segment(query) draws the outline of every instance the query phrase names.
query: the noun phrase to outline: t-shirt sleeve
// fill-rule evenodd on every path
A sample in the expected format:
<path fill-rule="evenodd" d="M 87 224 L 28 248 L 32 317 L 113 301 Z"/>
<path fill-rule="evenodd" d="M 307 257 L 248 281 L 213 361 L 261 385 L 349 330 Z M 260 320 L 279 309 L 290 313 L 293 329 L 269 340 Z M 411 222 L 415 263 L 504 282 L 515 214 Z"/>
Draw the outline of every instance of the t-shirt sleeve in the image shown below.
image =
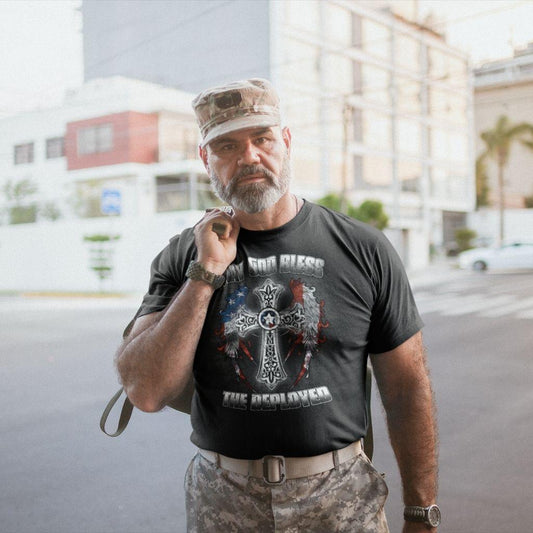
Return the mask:
<path fill-rule="evenodd" d="M 411 337 L 423 327 L 423 322 L 418 312 L 412 291 L 402 262 L 396 251 L 384 235 L 378 242 L 374 258 L 374 283 L 376 295 L 369 334 L 368 351 L 372 353 L 381 353 L 392 350 L 400 345 Z"/>
<path fill-rule="evenodd" d="M 181 286 L 183 282 L 181 275 L 176 272 L 176 265 L 173 265 L 173 247 L 171 243 L 156 256 L 152 262 L 149 286 L 147 293 L 144 295 L 142 303 L 136 317 L 165 309 Z"/>
<path fill-rule="evenodd" d="M 187 240 L 178 236 L 170 240 L 169 244 L 152 260 L 149 287 L 138 310 L 133 318 L 124 331 L 123 336 L 126 337 L 131 330 L 135 321 L 138 317 L 163 310 L 168 306 L 172 299 L 179 290 L 183 284 L 185 279 L 185 270 L 184 265 L 189 263 L 191 250 L 186 245 Z"/>

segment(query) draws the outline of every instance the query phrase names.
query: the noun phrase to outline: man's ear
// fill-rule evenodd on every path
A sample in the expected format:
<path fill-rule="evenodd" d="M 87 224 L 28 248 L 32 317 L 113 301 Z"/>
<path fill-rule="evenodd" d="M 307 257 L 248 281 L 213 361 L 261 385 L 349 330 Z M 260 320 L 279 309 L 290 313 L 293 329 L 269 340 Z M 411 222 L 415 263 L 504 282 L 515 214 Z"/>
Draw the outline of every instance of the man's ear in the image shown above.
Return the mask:
<path fill-rule="evenodd" d="M 289 128 L 285 126 L 282 130 L 282 134 L 283 140 L 287 148 L 288 153 L 290 154 L 291 145 L 292 141 L 292 136 Z"/>
<path fill-rule="evenodd" d="M 200 144 L 198 147 L 198 152 L 199 156 L 203 162 L 204 166 L 209 173 L 208 155 L 207 152 L 207 147 L 202 147 Z"/>

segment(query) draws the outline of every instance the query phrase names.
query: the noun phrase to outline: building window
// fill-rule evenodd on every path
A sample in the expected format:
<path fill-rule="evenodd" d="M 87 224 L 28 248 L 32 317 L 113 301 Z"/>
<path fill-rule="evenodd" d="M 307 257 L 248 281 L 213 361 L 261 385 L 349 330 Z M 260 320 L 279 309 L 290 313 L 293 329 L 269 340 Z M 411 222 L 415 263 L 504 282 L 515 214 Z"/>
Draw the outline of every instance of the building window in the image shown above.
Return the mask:
<path fill-rule="evenodd" d="M 14 150 L 14 164 L 16 165 L 20 164 L 33 163 L 34 161 L 34 142 L 17 145 L 15 145 Z"/>
<path fill-rule="evenodd" d="M 156 177 L 157 205 L 157 212 L 163 212 L 179 210 L 198 209 L 204 209 L 218 205 L 220 205 L 220 201 L 212 191 L 209 178 L 203 175 L 199 175 L 179 174 L 181 175 L 163 176 Z"/>
<path fill-rule="evenodd" d="M 367 100 L 383 106 L 391 106 L 391 94 L 390 90 L 391 86 L 391 74 L 385 69 L 380 68 L 370 64 L 361 64 L 361 87 L 360 94 Z"/>
<path fill-rule="evenodd" d="M 389 115 L 375 111 L 371 109 L 365 109 L 362 113 L 362 140 L 366 146 L 376 148 L 382 151 L 390 151 L 392 148 L 392 123 Z"/>
<path fill-rule="evenodd" d="M 352 42 L 352 16 L 350 12 L 343 8 L 329 3 L 323 5 L 324 13 L 319 13 L 324 19 L 327 40 L 337 43 L 344 48 L 351 46 Z"/>
<path fill-rule="evenodd" d="M 362 156 L 355 156 L 353 162 L 355 187 L 358 189 L 370 189 L 391 187 L 393 181 L 392 162 L 391 158 L 366 155 Z"/>
<path fill-rule="evenodd" d="M 65 146 L 64 137 L 56 137 L 54 138 L 50 138 L 46 140 L 46 158 L 49 159 L 64 157 L 65 155 Z"/>
<path fill-rule="evenodd" d="M 401 153 L 417 156 L 421 156 L 422 144 L 422 129 L 420 123 L 416 121 L 403 118 L 399 118 L 396 122 L 397 134 L 397 148 Z"/>
<path fill-rule="evenodd" d="M 198 137 L 196 129 L 184 128 L 183 133 L 183 149 L 184 159 L 193 159 L 193 160 L 197 157 L 198 143 Z"/>
<path fill-rule="evenodd" d="M 420 189 L 422 172 L 422 165 L 417 161 L 406 159 L 399 159 L 397 168 L 398 176 L 401 186 L 401 191 L 406 192 L 419 193 Z"/>
<path fill-rule="evenodd" d="M 322 65 L 324 76 L 324 85 L 325 89 L 346 94 L 352 93 L 354 88 L 353 69 L 353 61 L 349 58 L 336 53 L 332 54 L 325 54 Z"/>
<path fill-rule="evenodd" d="M 84 155 L 106 152 L 113 150 L 113 129 L 112 124 L 101 124 L 101 125 L 84 128 L 78 131 L 78 155 Z"/>

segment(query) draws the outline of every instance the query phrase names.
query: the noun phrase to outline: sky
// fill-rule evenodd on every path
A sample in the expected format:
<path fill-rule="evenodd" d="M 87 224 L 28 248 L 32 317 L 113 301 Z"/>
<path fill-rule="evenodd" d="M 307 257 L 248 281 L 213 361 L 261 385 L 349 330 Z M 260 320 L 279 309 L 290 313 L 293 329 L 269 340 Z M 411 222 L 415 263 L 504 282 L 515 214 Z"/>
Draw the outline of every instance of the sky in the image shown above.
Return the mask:
<path fill-rule="evenodd" d="M 65 90 L 80 85 L 83 80 L 81 0 L 0 0 L 0 116 L 40 106 L 55 105 L 60 102 Z M 475 65 L 487 60 L 511 56 L 514 47 L 524 46 L 533 39 L 533 0 L 519 1 L 493 0 L 418 0 L 419 13 L 422 18 L 433 11 L 439 24 L 437 29 L 445 31 L 449 43 L 469 53 Z"/>
<path fill-rule="evenodd" d="M 0 0 L 0 115 L 17 110 L 59 101 L 66 89 L 82 84 L 83 76 L 81 21 L 81 13 L 77 10 L 81 5 L 81 0 Z"/>

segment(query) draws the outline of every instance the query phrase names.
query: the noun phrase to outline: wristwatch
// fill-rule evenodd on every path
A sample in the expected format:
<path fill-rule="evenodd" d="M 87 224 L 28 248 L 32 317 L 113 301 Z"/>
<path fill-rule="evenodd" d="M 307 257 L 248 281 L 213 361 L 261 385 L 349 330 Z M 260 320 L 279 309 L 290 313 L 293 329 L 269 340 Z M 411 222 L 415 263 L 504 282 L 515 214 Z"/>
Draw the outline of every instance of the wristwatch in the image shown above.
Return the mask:
<path fill-rule="evenodd" d="M 209 284 L 215 288 L 213 289 L 217 289 L 223 286 L 225 282 L 225 276 L 215 274 L 206 270 L 199 261 L 192 260 L 190 263 L 186 272 L 186 276 L 192 280 L 203 281 Z"/>
<path fill-rule="evenodd" d="M 408 521 L 425 523 L 427 525 L 431 527 L 438 527 L 441 522 L 441 511 L 437 505 L 433 504 L 428 507 L 414 506 L 406 506 L 404 509 L 404 519 Z"/>

